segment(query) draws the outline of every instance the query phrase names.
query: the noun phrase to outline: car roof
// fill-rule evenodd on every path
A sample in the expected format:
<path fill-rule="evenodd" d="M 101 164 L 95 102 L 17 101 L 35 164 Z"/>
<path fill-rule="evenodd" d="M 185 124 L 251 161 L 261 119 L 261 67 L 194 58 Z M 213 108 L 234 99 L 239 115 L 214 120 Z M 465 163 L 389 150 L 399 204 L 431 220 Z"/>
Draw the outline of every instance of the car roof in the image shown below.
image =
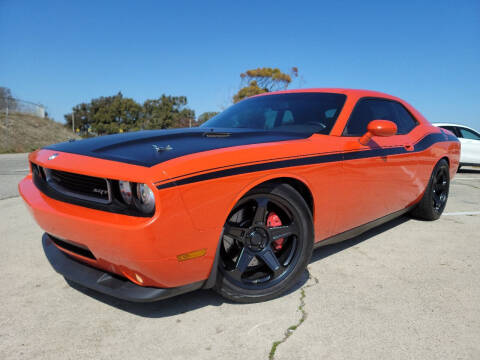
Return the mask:
<path fill-rule="evenodd" d="M 412 106 L 404 100 L 386 93 L 363 89 L 335 88 L 310 88 L 306 89 L 299 89 L 285 90 L 265 93 L 253 96 L 251 97 L 268 96 L 277 94 L 300 93 L 334 93 L 346 95 L 347 101 L 344 106 L 348 111 L 341 110 L 342 112 L 339 116 L 330 135 L 340 135 L 346 123 L 348 118 L 345 118 L 359 99 L 372 97 L 375 98 L 381 98 L 396 101 L 405 106 L 409 110 L 419 123 L 424 124 L 429 124 L 425 117 Z"/>
<path fill-rule="evenodd" d="M 356 97 L 380 97 L 404 102 L 402 100 L 396 97 L 386 93 L 376 91 L 361 89 L 337 88 L 309 88 L 305 89 L 297 89 L 277 91 L 265 93 L 263 93 L 252 97 L 262 96 L 266 96 L 278 94 L 297 93 L 333 93 L 344 94 L 348 96 L 352 95 Z"/>
<path fill-rule="evenodd" d="M 448 123 L 433 123 L 431 124 L 438 127 L 445 126 L 450 126 L 461 127 L 472 130 L 475 132 L 479 132 L 478 131 L 468 126 L 462 124 Z"/>

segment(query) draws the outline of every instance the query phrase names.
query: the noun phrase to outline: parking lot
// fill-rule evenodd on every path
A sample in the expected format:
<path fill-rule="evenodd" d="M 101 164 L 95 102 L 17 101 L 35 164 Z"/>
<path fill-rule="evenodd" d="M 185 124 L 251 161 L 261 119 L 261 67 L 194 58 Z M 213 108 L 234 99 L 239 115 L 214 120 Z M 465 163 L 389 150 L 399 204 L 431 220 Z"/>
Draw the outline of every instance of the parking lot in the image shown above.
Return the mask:
<path fill-rule="evenodd" d="M 247 359 L 480 359 L 480 169 L 466 168 L 453 179 L 447 208 L 439 221 L 425 222 L 402 217 L 348 241 L 317 250 L 302 280 L 293 291 L 276 300 L 258 304 L 241 305 L 227 302 L 211 291 L 199 291 L 152 304 L 134 304 L 110 298 L 76 286 L 72 287 L 59 275 L 54 272 L 43 254 L 40 229 L 30 216 L 16 190 L 16 184 L 27 171 L 26 155 L 0 155 L 0 237 L 2 248 L 0 255 L 0 359 L 196 359 L 200 358 Z"/>

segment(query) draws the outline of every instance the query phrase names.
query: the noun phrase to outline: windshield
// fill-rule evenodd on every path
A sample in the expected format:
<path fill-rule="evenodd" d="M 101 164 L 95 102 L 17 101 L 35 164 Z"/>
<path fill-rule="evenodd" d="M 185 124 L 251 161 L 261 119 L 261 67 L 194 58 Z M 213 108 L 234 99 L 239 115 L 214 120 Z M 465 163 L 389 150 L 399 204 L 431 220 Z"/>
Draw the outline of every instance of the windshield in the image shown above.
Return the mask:
<path fill-rule="evenodd" d="M 286 93 L 282 94 L 261 96 L 246 99 L 230 107 L 201 125 L 201 127 L 244 128 L 290 132 L 313 133 L 329 134 L 342 108 L 346 98 L 345 94 L 323 93 Z"/>

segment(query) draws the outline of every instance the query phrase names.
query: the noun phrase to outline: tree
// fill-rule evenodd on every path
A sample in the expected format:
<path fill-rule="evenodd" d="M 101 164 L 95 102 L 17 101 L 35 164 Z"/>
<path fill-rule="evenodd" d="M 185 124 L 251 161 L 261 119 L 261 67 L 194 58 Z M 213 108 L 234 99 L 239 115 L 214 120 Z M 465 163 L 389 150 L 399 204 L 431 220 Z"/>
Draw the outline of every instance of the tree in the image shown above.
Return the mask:
<path fill-rule="evenodd" d="M 72 126 L 72 114 L 75 114 L 75 128 L 83 132 L 91 131 L 100 134 L 108 134 L 117 133 L 121 131 L 128 131 L 138 127 L 138 123 L 142 112 L 142 106 L 130 98 L 125 98 L 120 91 L 117 95 L 92 99 L 90 103 L 82 103 L 74 107 L 72 113 L 65 115 L 67 128 Z"/>
<path fill-rule="evenodd" d="M 202 124 L 211 118 L 217 115 L 220 112 L 203 112 L 198 118 L 196 122 L 196 126 L 198 126 Z"/>
<path fill-rule="evenodd" d="M 246 98 L 256 95 L 268 92 L 270 91 L 268 89 L 259 87 L 256 81 L 257 80 L 251 80 L 248 85 L 243 87 L 235 94 L 233 98 L 233 102 L 236 103 Z"/>
<path fill-rule="evenodd" d="M 75 129 L 79 129 L 82 132 L 87 132 L 90 127 L 93 120 L 93 115 L 90 114 L 90 104 L 82 103 L 73 107 L 72 112 L 68 114 L 64 115 L 66 122 L 65 126 L 71 129 L 72 125 L 73 114 L 75 118 Z"/>
<path fill-rule="evenodd" d="M 191 122 L 195 119 L 195 114 L 193 110 L 186 108 L 187 100 L 186 96 L 170 96 L 162 95 L 160 98 L 151 100 L 146 100 L 143 105 L 144 118 L 143 125 L 145 129 L 164 129 L 172 127 L 178 128 L 179 127 L 188 127 Z"/>
<path fill-rule="evenodd" d="M 75 119 L 75 128 L 83 133 L 92 132 L 100 135 L 144 129 L 162 129 L 172 127 L 188 127 L 190 122 L 194 119 L 195 115 L 193 110 L 186 108 L 187 101 L 186 97 L 182 96 L 176 97 L 163 95 L 159 98 L 146 100 L 143 105 L 130 98 L 125 98 L 121 92 L 120 92 L 113 96 L 101 97 L 93 99 L 88 103 L 82 103 L 77 105 L 73 108 L 71 113 L 65 115 L 66 125 L 69 129 L 72 125 L 73 114 Z"/>
<path fill-rule="evenodd" d="M 0 86 L 0 98 L 11 98 L 12 96 L 11 90 L 10 89 L 6 87 Z"/>
<path fill-rule="evenodd" d="M 291 67 L 290 74 L 284 73 L 279 68 L 262 68 L 252 69 L 240 74 L 243 86 L 233 97 L 233 102 L 235 103 L 248 97 L 268 92 L 287 89 L 292 80 L 292 77 L 298 77 L 298 67 Z"/>
<path fill-rule="evenodd" d="M 13 99 L 12 94 L 10 88 L 6 87 L 0 86 L 0 109 L 2 110 L 6 109 L 8 104 L 8 108 L 10 112 L 16 109 L 16 101 Z"/>

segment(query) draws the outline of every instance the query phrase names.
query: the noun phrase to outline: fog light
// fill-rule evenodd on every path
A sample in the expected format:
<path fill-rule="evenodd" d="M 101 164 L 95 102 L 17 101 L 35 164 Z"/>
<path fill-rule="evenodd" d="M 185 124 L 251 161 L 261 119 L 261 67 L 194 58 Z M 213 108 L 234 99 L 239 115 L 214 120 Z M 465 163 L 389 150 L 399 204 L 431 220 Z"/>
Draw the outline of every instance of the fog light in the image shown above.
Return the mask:
<path fill-rule="evenodd" d="M 137 274 L 135 272 L 136 281 L 137 279 L 138 283 L 143 284 L 143 280 L 142 277 L 141 277 Z"/>

